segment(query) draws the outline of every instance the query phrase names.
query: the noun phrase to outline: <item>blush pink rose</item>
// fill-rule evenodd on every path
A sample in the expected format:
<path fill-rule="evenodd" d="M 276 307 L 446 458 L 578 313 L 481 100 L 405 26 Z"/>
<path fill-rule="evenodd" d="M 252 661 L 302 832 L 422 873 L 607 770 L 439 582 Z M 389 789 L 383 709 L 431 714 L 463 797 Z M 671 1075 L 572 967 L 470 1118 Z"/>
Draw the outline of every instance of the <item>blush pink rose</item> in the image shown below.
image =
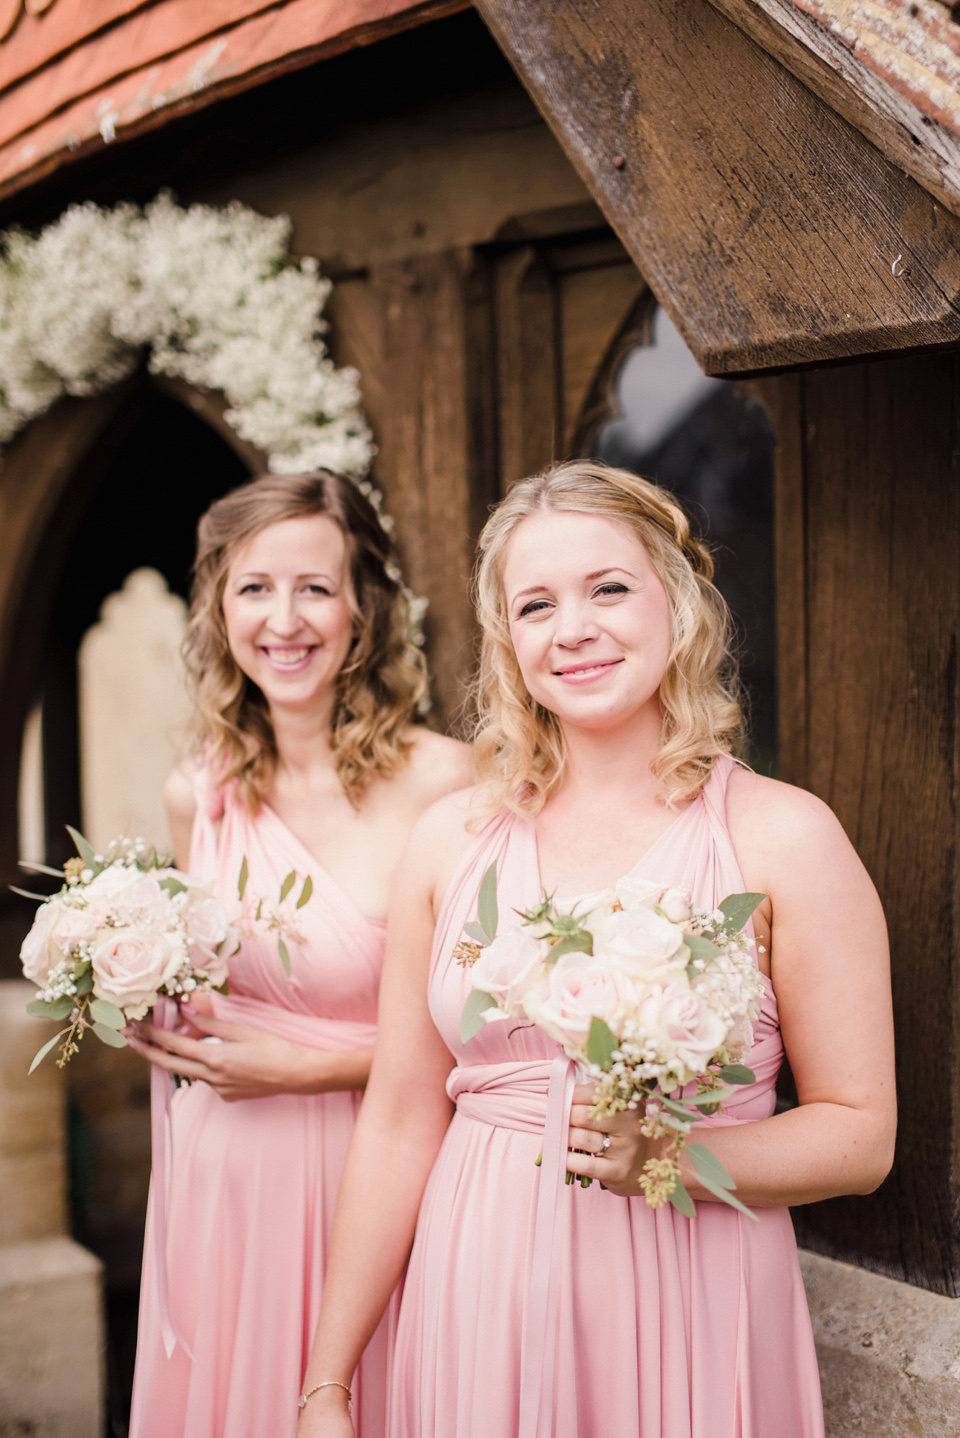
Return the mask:
<path fill-rule="evenodd" d="M 621 967 L 632 977 L 645 982 L 666 981 L 673 972 L 685 969 L 689 958 L 689 951 L 683 941 L 683 935 L 679 928 L 647 907 L 640 906 L 626 909 L 607 915 L 591 926 L 594 934 L 594 952 L 609 964 Z"/>
<path fill-rule="evenodd" d="M 94 975 L 94 994 L 118 1006 L 130 1018 L 142 1018 L 155 1001 L 159 990 L 176 975 L 186 958 L 182 945 L 175 935 L 162 931 L 139 928 L 110 929 L 93 949 L 91 962 Z"/>
<path fill-rule="evenodd" d="M 40 987 L 46 987 L 51 971 L 65 956 L 56 943 L 58 927 L 65 915 L 65 907 L 57 898 L 40 905 L 30 930 L 23 941 L 20 952 L 20 959 L 25 977 Z"/>
<path fill-rule="evenodd" d="M 727 1033 L 724 1023 L 696 992 L 685 985 L 677 984 L 670 987 L 656 987 L 641 1002 L 638 1012 L 639 1021 L 666 1058 L 679 1060 L 693 1075 L 702 1073 L 723 1043 Z"/>
<path fill-rule="evenodd" d="M 550 970 L 546 986 L 530 992 L 524 1005 L 527 1016 L 547 1032 L 569 1052 L 584 1049 L 593 1016 L 603 1020 L 617 1033 L 630 1004 L 632 985 L 624 972 L 584 953 L 569 953 L 561 956 Z"/>
<path fill-rule="evenodd" d="M 546 947 L 542 941 L 532 938 L 520 928 L 515 928 L 499 936 L 481 951 L 471 970 L 471 979 L 474 987 L 491 994 L 506 1013 L 515 1013 L 524 994 L 540 978 Z M 491 1010 L 491 1018 L 497 1018 L 496 1014 Z"/>

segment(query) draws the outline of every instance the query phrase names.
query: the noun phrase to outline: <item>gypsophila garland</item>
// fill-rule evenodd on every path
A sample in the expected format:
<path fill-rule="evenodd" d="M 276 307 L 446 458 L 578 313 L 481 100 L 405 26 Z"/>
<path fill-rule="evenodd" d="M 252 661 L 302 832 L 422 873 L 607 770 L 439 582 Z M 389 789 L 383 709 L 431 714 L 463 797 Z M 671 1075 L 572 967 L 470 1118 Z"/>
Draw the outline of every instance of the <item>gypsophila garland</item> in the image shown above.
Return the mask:
<path fill-rule="evenodd" d="M 36 236 L 14 227 L 0 235 L 0 447 L 63 395 L 90 396 L 115 386 L 145 358 L 148 369 L 224 395 L 229 406 L 224 417 L 240 437 L 263 451 L 274 473 L 306 473 L 323 466 L 350 476 L 374 506 L 389 533 L 393 522 L 382 512 L 382 496 L 366 477 L 376 449 L 361 408 L 357 369 L 333 365 L 322 338 L 327 326 L 321 315 L 332 287 L 313 258 L 290 255 L 291 220 L 286 216 L 266 217 L 235 201 L 221 208 L 197 204 L 183 208 L 165 191 L 144 208 L 126 202 L 106 209 L 89 202 L 73 205 Z M 407 590 L 411 640 L 421 645 L 425 601 Z"/>

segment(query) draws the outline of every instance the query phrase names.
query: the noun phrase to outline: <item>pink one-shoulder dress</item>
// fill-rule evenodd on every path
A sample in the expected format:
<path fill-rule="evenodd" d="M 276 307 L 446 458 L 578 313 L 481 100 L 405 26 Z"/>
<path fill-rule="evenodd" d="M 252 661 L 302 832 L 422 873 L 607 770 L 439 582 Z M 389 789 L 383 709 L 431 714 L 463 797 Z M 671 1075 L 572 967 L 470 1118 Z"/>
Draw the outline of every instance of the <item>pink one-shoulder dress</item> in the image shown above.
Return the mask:
<path fill-rule="evenodd" d="M 228 1103 L 201 1081 L 163 1095 L 163 1076 L 154 1079 L 165 1113 L 155 1114 L 154 1169 L 147 1220 L 130 1438 L 295 1438 L 298 1400 L 318 1313 L 334 1207 L 361 1094 L 349 1091 L 312 1095 L 286 1094 Z M 292 870 L 313 881 L 313 895 L 295 915 L 304 943 L 289 942 L 290 977 L 282 969 L 276 935 L 260 925 L 247 932 L 230 964 L 230 994 L 216 1000 L 216 1014 L 318 1048 L 343 1050 L 373 1043 L 385 926 L 369 920 L 268 806 L 253 818 L 232 785 L 218 793 L 201 770 L 189 866 L 192 875 L 213 882 L 231 914 L 239 915 L 238 878 L 244 857 L 248 866 L 247 899 L 257 896 L 275 907 L 284 876 Z M 359 1438 L 384 1438 L 388 1360 L 395 1330 L 396 1295 L 361 1363 L 353 1384 L 355 1421 Z"/>
<path fill-rule="evenodd" d="M 565 1064 L 556 1045 L 537 1029 L 492 1022 L 466 1045 L 458 1035 L 469 975 L 450 957 L 466 921 L 475 917 L 480 878 L 496 860 L 500 915 L 530 906 L 542 893 L 534 827 L 507 814 L 489 823 L 461 863 L 444 901 L 431 962 L 429 1001 L 434 1022 L 457 1061 L 447 1086 L 457 1108 L 426 1189 L 405 1284 L 394 1363 L 388 1432 L 391 1438 L 824 1438 L 818 1371 L 790 1216 L 786 1209 L 758 1209 L 756 1222 L 717 1202 L 700 1202 L 695 1220 L 602 1190 L 564 1185 L 561 1171 L 544 1176 L 551 1143 L 565 1147 L 566 1114 L 548 1115 L 548 1088 Z M 722 757 L 696 800 L 678 815 L 631 872 L 667 885 L 684 885 L 708 908 L 744 886 L 725 820 L 725 788 L 734 761 Z M 774 992 L 768 981 L 749 1063 L 757 1077 L 711 1122 L 742 1123 L 770 1116 L 783 1051 Z"/>

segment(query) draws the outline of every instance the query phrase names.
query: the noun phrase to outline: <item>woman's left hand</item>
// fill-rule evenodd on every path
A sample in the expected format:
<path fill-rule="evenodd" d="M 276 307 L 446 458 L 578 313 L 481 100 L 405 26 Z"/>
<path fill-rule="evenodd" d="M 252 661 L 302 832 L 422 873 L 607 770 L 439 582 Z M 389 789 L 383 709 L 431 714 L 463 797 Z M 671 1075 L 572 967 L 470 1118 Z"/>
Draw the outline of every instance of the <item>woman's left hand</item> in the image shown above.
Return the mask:
<path fill-rule="evenodd" d="M 321 1053 L 249 1026 L 216 1018 L 199 998 L 193 1004 L 181 1006 L 181 1015 L 188 1025 L 169 1030 L 144 1020 L 125 1030 L 129 1045 L 147 1060 L 170 1073 L 208 1084 L 226 1102 L 264 1097 L 287 1092 L 310 1093 L 322 1087 L 315 1072 Z"/>
<path fill-rule="evenodd" d="M 567 1167 L 569 1172 L 601 1181 L 605 1188 L 621 1196 L 635 1196 L 640 1193 L 639 1178 L 647 1159 L 655 1155 L 656 1145 L 641 1134 L 640 1119 L 634 1110 L 612 1115 L 592 1116 L 592 1104 L 595 1092 L 593 1084 L 580 1084 L 575 1087 L 571 1113 Z"/>

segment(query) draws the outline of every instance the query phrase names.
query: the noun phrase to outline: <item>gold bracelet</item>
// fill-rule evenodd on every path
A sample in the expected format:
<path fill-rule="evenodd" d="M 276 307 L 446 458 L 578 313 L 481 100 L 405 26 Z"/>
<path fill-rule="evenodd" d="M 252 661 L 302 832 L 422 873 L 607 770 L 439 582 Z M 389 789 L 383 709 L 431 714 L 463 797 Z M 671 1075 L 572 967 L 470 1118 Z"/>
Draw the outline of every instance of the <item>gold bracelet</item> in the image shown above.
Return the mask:
<path fill-rule="evenodd" d="M 300 1394 L 298 1401 L 298 1407 L 301 1411 L 305 1408 L 308 1401 L 315 1393 L 326 1387 L 335 1386 L 342 1388 L 345 1392 L 347 1396 L 348 1408 L 352 1403 L 352 1393 L 350 1388 L 345 1384 L 337 1380 L 326 1380 L 312 1387 L 309 1391 Z"/>

